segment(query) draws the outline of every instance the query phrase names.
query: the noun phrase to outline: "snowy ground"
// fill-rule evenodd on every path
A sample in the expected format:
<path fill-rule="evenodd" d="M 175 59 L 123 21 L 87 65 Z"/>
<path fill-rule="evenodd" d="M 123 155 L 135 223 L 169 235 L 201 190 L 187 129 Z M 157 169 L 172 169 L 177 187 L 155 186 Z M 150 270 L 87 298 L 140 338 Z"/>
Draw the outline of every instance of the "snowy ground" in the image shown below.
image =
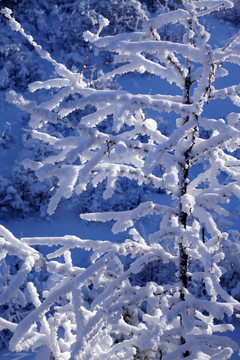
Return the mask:
<path fill-rule="evenodd" d="M 26 353 L 26 352 L 18 354 L 12 353 L 5 349 L 1 351 L 0 352 L 0 359 L 3 360 L 33 360 L 33 359 L 35 360 L 35 354 L 33 353 Z"/>

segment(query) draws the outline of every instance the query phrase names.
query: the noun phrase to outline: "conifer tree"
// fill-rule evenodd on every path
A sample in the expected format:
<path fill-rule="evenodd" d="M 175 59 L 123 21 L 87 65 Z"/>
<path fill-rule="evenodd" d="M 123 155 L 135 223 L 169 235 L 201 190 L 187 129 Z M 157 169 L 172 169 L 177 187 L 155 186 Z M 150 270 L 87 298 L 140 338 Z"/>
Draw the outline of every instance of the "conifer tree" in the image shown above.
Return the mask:
<path fill-rule="evenodd" d="M 26 238 L 21 240 L 25 247 L 21 253 L 26 268 L 32 269 L 35 262 L 62 277 L 53 289 L 46 292 L 42 301 L 33 284 L 28 284 L 35 308 L 15 329 L 12 323 L 0 319 L 1 325 L 15 330 L 9 348 L 17 351 L 46 344 L 56 359 L 183 359 L 229 359 L 238 346 L 228 338 L 214 333 L 233 330 L 233 325 L 224 322 L 225 317 L 231 316 L 240 308 L 240 304 L 221 287 L 220 280 L 223 270 L 218 264 L 224 256 L 221 245 L 228 234 L 215 219 L 220 216 L 229 216 L 225 206 L 233 196 L 240 198 L 239 172 L 240 164 L 234 153 L 240 143 L 239 114 L 236 110 L 223 118 L 209 118 L 206 110 L 209 103 L 218 104 L 218 99 L 228 99 L 238 108 L 240 85 L 215 86 L 215 80 L 229 75 L 223 64 L 227 62 L 240 65 L 239 34 L 235 35 L 224 47 L 214 49 L 209 42 L 210 35 L 200 21 L 205 16 L 224 7 L 231 8 L 233 2 L 225 0 L 182 1 L 182 8 L 150 18 L 138 1 L 132 0 L 142 24 L 142 30 L 111 36 L 101 36 L 101 29 L 109 23 L 102 17 L 97 33 L 85 32 L 84 36 L 90 47 L 113 52 L 114 66 L 97 81 L 104 81 L 131 73 L 150 74 L 159 78 L 159 90 L 165 80 L 175 89 L 172 94 L 135 94 L 125 90 L 96 89 L 84 75 L 85 61 L 79 74 L 58 63 L 31 38 L 12 17 L 8 9 L 3 10 L 12 28 L 22 33 L 35 48 L 41 57 L 52 63 L 58 76 L 43 82 L 29 84 L 30 91 L 53 88 L 60 89 L 46 101 L 39 104 L 12 91 L 8 93 L 7 100 L 29 113 L 32 136 L 50 144 L 57 152 L 39 163 L 26 159 L 23 166 L 34 170 L 39 179 L 54 177 L 57 184 L 48 207 L 49 215 L 53 214 L 62 198 L 69 198 L 75 192 L 80 195 L 90 181 L 95 187 L 106 178 L 106 188 L 102 197 L 107 198 L 113 196 L 119 176 L 150 185 L 165 192 L 154 201 L 145 201 L 132 210 L 81 214 L 81 218 L 90 221 L 114 221 L 113 233 L 129 231 L 121 244 L 108 241 L 83 240 L 73 236 L 58 238 Z M 154 261 L 176 270 L 176 274 L 159 282 L 147 279 L 141 283 L 137 279 Z M 73 266 L 70 250 L 75 247 L 92 249 L 91 265 L 87 269 Z M 161 40 L 159 29 L 169 24 L 182 26 L 185 32 L 181 42 Z M 15 254 L 19 241 L 1 227 L 2 242 L 7 252 Z M 69 136 L 58 138 L 47 134 L 48 124 L 58 124 L 75 131 Z M 169 113 L 169 121 L 176 121 L 170 135 L 162 134 L 158 118 L 164 112 Z M 38 244 L 60 246 L 45 259 L 32 247 Z M 145 217 L 149 220 L 152 216 L 157 227 L 141 232 Z M 80 110 L 89 111 L 72 123 L 69 115 Z M 106 134 L 100 125 L 106 119 L 112 123 L 112 131 Z M 23 266 L 17 279 L 18 286 L 27 272 Z M 11 290 L 6 290 L 1 296 L 2 301 L 6 300 Z M 64 263 L 50 260 L 64 255 Z"/>

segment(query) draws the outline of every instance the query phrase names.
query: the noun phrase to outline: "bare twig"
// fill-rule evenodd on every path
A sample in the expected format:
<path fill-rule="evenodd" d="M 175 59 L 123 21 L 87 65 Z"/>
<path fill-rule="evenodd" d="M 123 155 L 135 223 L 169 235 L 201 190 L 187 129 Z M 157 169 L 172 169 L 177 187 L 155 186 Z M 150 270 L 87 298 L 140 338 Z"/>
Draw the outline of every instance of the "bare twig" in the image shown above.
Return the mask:
<path fill-rule="evenodd" d="M 237 34 L 232 37 L 229 41 L 221 50 L 223 52 L 224 52 L 229 48 L 237 41 L 240 36 L 240 30 Z"/>
<path fill-rule="evenodd" d="M 212 79 L 214 75 L 215 71 L 215 67 L 213 63 L 211 65 L 211 69 L 209 74 L 208 85 L 205 90 L 204 96 L 206 96 L 208 93 L 208 98 L 207 102 L 208 104 L 211 98 L 212 86 L 211 88 L 212 83 Z"/>
<path fill-rule="evenodd" d="M 94 40 L 90 47 L 86 56 L 83 63 L 79 76 L 79 82 L 78 80 L 79 84 L 81 82 L 81 78 L 86 62 L 89 55 L 95 42 Z"/>
<path fill-rule="evenodd" d="M 86 67 L 84 68 L 87 70 L 94 69 L 94 68 L 109 64 L 109 63 L 113 63 L 115 61 L 111 60 L 113 61 L 108 61 L 94 66 Z"/>

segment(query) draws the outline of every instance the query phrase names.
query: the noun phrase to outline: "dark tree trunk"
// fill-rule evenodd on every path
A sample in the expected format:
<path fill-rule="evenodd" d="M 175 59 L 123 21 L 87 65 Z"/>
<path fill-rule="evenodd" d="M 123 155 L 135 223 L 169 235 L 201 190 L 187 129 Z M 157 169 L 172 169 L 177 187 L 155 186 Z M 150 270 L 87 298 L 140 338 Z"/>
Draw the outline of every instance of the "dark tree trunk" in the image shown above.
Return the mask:
<path fill-rule="evenodd" d="M 182 301 L 185 301 L 185 295 L 183 289 L 183 288 L 188 289 L 188 255 L 186 251 L 186 249 L 181 242 L 179 245 L 179 277 L 181 281 L 183 287 L 180 292 L 180 297 Z M 182 184 L 180 197 L 186 194 L 187 189 L 188 167 L 187 163 L 185 164 L 187 165 L 181 164 L 181 169 L 182 179 L 181 184 Z M 182 206 L 180 201 L 180 210 L 179 217 L 180 223 L 186 230 L 187 220 L 187 213 L 186 213 L 182 210 Z M 182 355 L 187 358 L 190 354 L 188 350 Z M 186 340 L 182 337 L 181 338 L 181 345 L 185 344 Z M 186 161 L 187 162 L 187 158 Z"/>
<path fill-rule="evenodd" d="M 179 196 L 180 200 L 179 219 L 180 224 L 185 230 L 187 225 L 187 220 L 188 214 L 182 210 L 182 206 L 181 197 L 187 193 L 188 176 L 190 163 L 189 162 L 189 158 L 194 142 L 194 132 L 193 130 L 192 141 L 190 146 L 184 153 L 184 162 L 179 164 L 180 168 L 180 191 Z M 188 288 L 188 255 L 185 247 L 181 241 L 179 247 L 179 277 L 182 284 L 182 288 L 180 292 L 180 297 L 182 301 L 185 301 L 185 295 L 183 290 Z M 188 74 L 185 79 L 184 96 L 186 104 L 190 104 L 191 75 L 191 63 L 189 59 L 188 64 Z M 188 357 L 190 354 L 188 350 L 183 353 L 183 357 Z M 182 345 L 186 343 L 185 337 L 181 337 L 181 343 Z M 187 123 L 189 120 L 189 115 L 184 119 L 184 123 Z M 190 29 L 192 30 L 192 23 L 190 19 L 189 24 Z M 189 41 L 191 42 L 191 38 Z"/>

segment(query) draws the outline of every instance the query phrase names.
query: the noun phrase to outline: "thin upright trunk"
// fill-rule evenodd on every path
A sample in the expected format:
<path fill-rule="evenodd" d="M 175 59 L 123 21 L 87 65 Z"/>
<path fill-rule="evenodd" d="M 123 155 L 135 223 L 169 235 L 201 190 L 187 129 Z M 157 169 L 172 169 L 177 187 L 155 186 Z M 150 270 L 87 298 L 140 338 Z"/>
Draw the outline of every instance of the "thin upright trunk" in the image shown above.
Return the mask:
<path fill-rule="evenodd" d="M 188 255 L 186 251 L 186 248 L 184 247 L 182 242 L 180 242 L 179 247 L 179 272 L 180 276 L 179 277 L 182 284 L 182 288 L 180 292 L 180 297 L 182 301 L 185 301 L 185 295 L 183 289 L 183 288 L 188 289 Z M 188 169 L 188 165 L 186 162 L 185 167 L 183 163 L 182 165 L 181 163 L 181 174 L 182 176 L 180 184 L 181 184 L 180 197 L 187 193 L 187 188 Z M 187 213 L 185 213 L 182 209 L 181 198 L 180 200 L 180 207 L 179 220 L 181 225 L 186 229 L 187 221 Z M 188 357 L 190 354 L 188 350 L 183 353 L 183 357 Z M 182 338 L 181 336 L 181 343 L 182 345 L 186 343 L 186 341 L 183 336 Z"/>
<path fill-rule="evenodd" d="M 179 220 L 181 225 L 186 229 L 187 223 L 187 213 L 186 213 L 182 210 L 181 197 L 186 194 L 187 190 L 188 167 L 187 160 L 187 158 L 186 160 L 186 164 L 181 164 L 181 169 L 182 179 L 180 179 L 180 187 L 181 185 L 180 194 L 180 207 Z M 180 258 L 179 265 L 180 279 L 184 288 L 188 290 L 188 274 L 187 276 L 188 268 L 188 256 L 186 250 L 181 241 L 179 245 L 179 254 Z M 185 292 L 181 291 L 180 296 L 183 301 L 185 300 L 184 293 Z"/>
<path fill-rule="evenodd" d="M 187 220 L 188 214 L 183 211 L 181 199 L 183 195 L 187 194 L 188 177 L 189 169 L 189 157 L 193 144 L 193 143 L 186 149 L 184 153 L 183 162 L 179 164 L 180 168 L 180 181 L 179 183 L 180 187 L 179 196 L 180 200 L 179 219 L 180 224 L 185 230 L 187 225 Z M 179 277 L 182 284 L 182 288 L 180 292 L 180 297 L 182 301 L 185 301 L 184 289 L 188 289 L 188 255 L 185 247 L 181 241 L 179 244 Z M 186 104 L 190 104 L 191 75 L 191 62 L 192 61 L 188 60 L 188 74 L 185 79 L 184 96 Z M 183 354 L 184 357 L 189 357 L 190 353 L 187 349 Z M 182 345 L 186 343 L 185 337 L 181 337 L 181 343 Z M 189 120 L 189 115 L 184 119 L 184 123 L 187 123 Z M 189 21 L 190 28 L 192 31 L 192 23 L 193 22 Z M 191 39 L 189 39 L 189 40 L 191 44 Z"/>
<path fill-rule="evenodd" d="M 181 197 L 187 193 L 188 178 L 189 168 L 189 157 L 192 147 L 191 143 L 190 147 L 185 150 L 183 159 L 183 163 L 179 163 L 180 169 L 180 179 L 179 186 L 180 184 L 179 196 L 180 200 L 179 219 L 181 225 L 186 229 L 187 223 L 187 213 L 183 211 L 181 201 Z M 185 248 L 181 242 L 179 245 L 180 262 L 179 265 L 180 275 L 180 279 L 184 288 L 188 289 L 188 278 L 187 274 L 188 268 L 188 256 Z M 186 104 L 190 104 L 190 99 L 191 77 L 191 64 L 189 60 L 188 69 L 188 74 L 185 79 L 185 83 L 184 94 Z M 181 291 L 181 300 L 185 300 L 183 291 Z M 186 123 L 190 120 L 188 116 L 184 119 L 184 123 Z"/>

